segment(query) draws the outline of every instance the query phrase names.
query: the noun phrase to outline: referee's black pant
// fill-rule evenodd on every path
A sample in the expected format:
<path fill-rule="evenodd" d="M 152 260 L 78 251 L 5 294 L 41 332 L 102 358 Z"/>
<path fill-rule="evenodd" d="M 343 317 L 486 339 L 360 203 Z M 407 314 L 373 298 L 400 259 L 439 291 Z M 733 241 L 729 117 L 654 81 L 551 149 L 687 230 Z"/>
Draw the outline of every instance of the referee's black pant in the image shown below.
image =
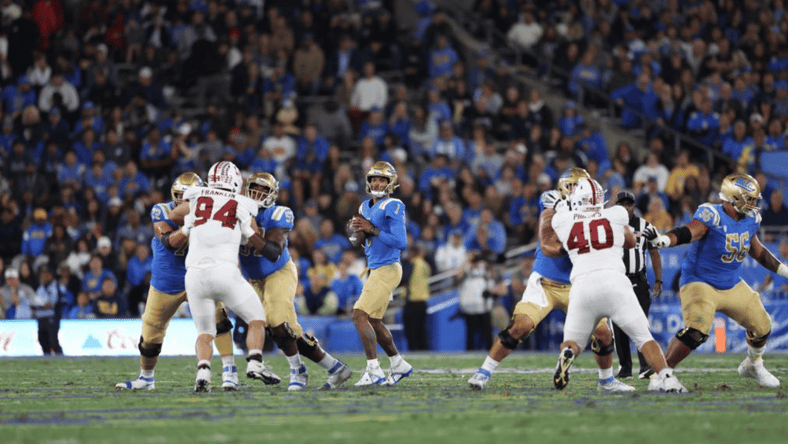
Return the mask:
<path fill-rule="evenodd" d="M 632 374 L 632 360 L 630 348 L 630 337 L 614 323 L 613 325 L 614 329 L 615 345 L 621 369 L 619 374 Z M 637 274 L 628 274 L 639 303 L 645 314 L 647 315 L 651 304 L 651 299 L 648 282 L 645 273 L 639 273 Z M 644 356 L 638 351 L 639 364 L 641 373 L 650 368 L 645 360 Z"/>
<path fill-rule="evenodd" d="M 60 321 L 57 317 L 52 316 L 50 317 L 46 317 L 38 318 L 38 338 L 44 354 L 45 356 L 53 353 L 56 355 L 63 355 L 63 351 L 59 343 L 58 334 L 59 333 Z"/>

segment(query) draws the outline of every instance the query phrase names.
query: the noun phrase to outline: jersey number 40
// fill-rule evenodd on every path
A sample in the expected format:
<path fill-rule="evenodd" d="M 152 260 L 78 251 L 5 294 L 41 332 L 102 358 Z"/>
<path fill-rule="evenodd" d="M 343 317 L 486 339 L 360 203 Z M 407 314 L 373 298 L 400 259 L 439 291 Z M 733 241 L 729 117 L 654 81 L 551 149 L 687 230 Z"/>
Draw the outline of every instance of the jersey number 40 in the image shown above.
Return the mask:
<path fill-rule="evenodd" d="M 590 247 L 586 236 L 584 222 L 577 222 L 573 225 L 567 242 L 567 246 L 569 250 L 577 249 L 578 254 L 588 253 L 591 249 L 600 250 L 612 247 L 614 243 L 612 227 L 607 219 L 596 219 L 588 222 L 590 242 Z M 599 232 L 600 227 L 604 231 L 605 239 L 600 243 Z"/>
<path fill-rule="evenodd" d="M 194 227 L 200 226 L 211 219 L 221 222 L 222 226 L 227 228 L 234 229 L 237 222 L 236 213 L 238 202 L 235 200 L 229 200 L 220 208 L 215 213 L 213 212 L 214 202 L 213 198 L 205 196 L 200 196 L 197 201 L 195 209 L 195 218 Z"/>

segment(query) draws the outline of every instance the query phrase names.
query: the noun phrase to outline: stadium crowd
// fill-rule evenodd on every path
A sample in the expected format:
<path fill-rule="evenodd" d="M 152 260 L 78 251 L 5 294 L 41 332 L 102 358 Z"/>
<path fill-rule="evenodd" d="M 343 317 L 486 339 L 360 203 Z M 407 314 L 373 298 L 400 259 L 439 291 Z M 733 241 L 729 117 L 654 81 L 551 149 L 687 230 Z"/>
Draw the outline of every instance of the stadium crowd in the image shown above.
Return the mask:
<path fill-rule="evenodd" d="M 216 160 L 230 160 L 245 172 L 270 171 L 281 183 L 278 204 L 290 206 L 297 216 L 289 247 L 299 269 L 299 312 L 317 314 L 345 313 L 362 289 L 356 276 L 365 264 L 345 238 L 344 228 L 364 197 L 363 175 L 378 158 L 395 165 L 401 183 L 396 196 L 407 205 L 409 239 L 434 273 L 462 267 L 470 250 L 496 262 L 508 247 L 535 240 L 540 198 L 569 167 L 582 166 L 613 196 L 625 188 L 633 191 L 640 214 L 661 230 L 687 223 L 699 203 L 718 200 L 715 184 L 731 170 L 746 170 L 756 176 L 763 191 L 763 225 L 785 225 L 788 218 L 782 195 L 759 169 L 759 152 L 786 149 L 785 134 L 788 123 L 788 17 L 781 1 L 630 1 L 597 0 L 545 2 L 478 0 L 473 10 L 482 17 L 492 19 L 510 43 L 527 49 L 540 73 L 549 74 L 551 65 L 568 73 L 564 86 L 568 99 L 560 111 L 546 105 L 538 90 L 522 87 L 508 61 L 485 49 L 466 58 L 444 11 L 423 0 L 414 5 L 420 20 L 412 27 L 394 21 L 394 1 L 317 0 L 298 2 L 239 0 L 74 2 L 2 0 L 0 38 L 0 123 L 0 281 L 3 285 L 0 318 L 35 317 L 37 294 L 54 293 L 63 318 L 140 316 L 149 283 L 152 231 L 149 214 L 153 205 L 170 199 L 170 184 L 182 171 L 203 174 Z M 622 109 L 621 124 L 626 128 L 647 127 L 647 150 L 639 150 L 622 141 L 611 152 L 596 123 L 583 120 L 577 107 L 605 105 L 593 95 L 578 93 L 589 86 L 605 92 Z M 665 126 L 688 134 L 731 160 L 708 165 L 695 147 L 676 153 Z M 402 285 L 410 285 L 408 265 Z"/>

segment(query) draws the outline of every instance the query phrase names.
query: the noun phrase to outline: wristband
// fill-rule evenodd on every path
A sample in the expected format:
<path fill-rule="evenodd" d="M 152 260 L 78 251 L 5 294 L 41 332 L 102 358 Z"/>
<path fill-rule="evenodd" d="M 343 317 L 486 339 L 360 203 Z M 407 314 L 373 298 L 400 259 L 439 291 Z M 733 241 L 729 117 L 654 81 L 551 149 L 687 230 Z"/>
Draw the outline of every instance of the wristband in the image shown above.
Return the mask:
<path fill-rule="evenodd" d="M 376 227 L 373 227 L 370 232 L 373 236 L 378 236 L 380 233 L 380 229 Z"/>
<path fill-rule="evenodd" d="M 190 228 L 189 227 L 184 225 L 180 228 L 184 236 L 188 237 L 189 235 Z"/>
<path fill-rule="evenodd" d="M 777 274 L 783 277 L 787 277 L 788 279 L 788 266 L 785 266 L 787 265 L 781 263 L 778 268 L 777 270 Z"/>
<path fill-rule="evenodd" d="M 663 281 L 659 279 L 657 279 L 656 278 L 655 283 L 661 283 L 659 284 L 663 283 Z"/>

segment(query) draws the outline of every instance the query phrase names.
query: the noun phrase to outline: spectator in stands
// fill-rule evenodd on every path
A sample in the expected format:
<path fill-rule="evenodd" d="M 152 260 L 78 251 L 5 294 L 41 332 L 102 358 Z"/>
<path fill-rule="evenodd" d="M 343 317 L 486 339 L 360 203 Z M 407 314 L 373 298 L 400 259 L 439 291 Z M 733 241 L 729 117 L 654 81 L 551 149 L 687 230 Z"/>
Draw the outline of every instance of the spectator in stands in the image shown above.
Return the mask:
<path fill-rule="evenodd" d="M 340 306 L 336 295 L 331 290 L 331 283 L 337 271 L 336 265 L 328 261 L 325 253 L 321 250 L 315 249 L 312 254 L 312 261 L 313 265 L 307 270 L 308 284 L 304 286 L 304 295 L 308 314 L 331 315 L 335 314 Z"/>
<path fill-rule="evenodd" d="M 576 102 L 569 100 L 564 103 L 561 117 L 557 120 L 557 125 L 560 130 L 560 135 L 567 137 L 573 137 L 578 133 L 580 124 L 584 122 L 584 118 L 578 112 Z"/>
<path fill-rule="evenodd" d="M 30 301 L 34 298 L 35 294 L 34 290 L 29 286 L 20 282 L 18 270 L 14 268 L 6 268 L 4 273 L 5 283 L 0 290 L 0 315 L 5 319 L 31 319 L 32 315 L 30 305 Z"/>
<path fill-rule="evenodd" d="M 345 260 L 344 253 L 342 258 L 337 265 L 337 272 L 330 285 L 331 291 L 336 295 L 338 308 L 337 314 L 351 314 L 353 305 L 360 295 L 362 290 L 363 285 L 357 273 L 351 273 L 352 259 Z"/>
<path fill-rule="evenodd" d="M 439 133 L 438 125 L 435 119 L 432 118 L 425 107 L 421 105 L 416 105 L 414 109 L 414 114 L 411 128 L 408 133 L 408 145 L 409 157 L 418 162 L 427 156 L 431 147 L 438 137 Z"/>
<path fill-rule="evenodd" d="M 418 181 L 418 190 L 422 192 L 425 196 L 431 199 L 436 191 L 443 186 L 447 186 L 454 176 L 454 173 L 448 164 L 448 156 L 443 152 L 432 157 L 431 163 L 427 167 L 423 169 L 422 173 Z"/>
<path fill-rule="evenodd" d="M 82 290 L 87 291 L 93 302 L 97 298 L 102 291 L 103 281 L 105 278 L 109 278 L 116 282 L 118 282 L 114 274 L 107 268 L 104 265 L 102 257 L 98 254 L 93 254 L 88 262 L 82 284 Z"/>
<path fill-rule="evenodd" d="M 533 12 L 529 10 L 525 10 L 522 15 L 521 21 L 513 25 L 507 32 L 507 40 L 512 44 L 522 49 L 527 51 L 531 50 L 534 46 L 541 38 L 543 34 L 543 29 L 541 25 L 535 21 Z"/>
<path fill-rule="evenodd" d="M 385 109 L 388 102 L 388 87 L 386 83 L 383 79 L 376 75 L 374 62 L 368 60 L 363 66 L 363 77 L 357 81 L 350 100 L 350 110 L 351 122 L 356 121 L 359 125 L 361 121 L 366 119 L 371 109 L 378 106 L 381 109 Z"/>
<path fill-rule="evenodd" d="M 713 104 L 711 100 L 707 98 L 702 98 L 699 109 L 691 113 L 687 122 L 687 130 L 694 139 L 707 146 L 711 146 L 718 136 L 719 124 L 719 115 L 713 111 Z"/>
<path fill-rule="evenodd" d="M 446 35 L 438 34 L 435 41 L 435 47 L 430 51 L 429 55 L 428 70 L 429 76 L 433 83 L 437 85 L 446 85 L 449 77 L 451 74 L 453 65 L 460 59 L 457 53 L 451 45 Z"/>
<path fill-rule="evenodd" d="M 48 214 L 44 208 L 39 207 L 34 210 L 33 215 L 33 223 L 24 233 L 21 246 L 23 254 L 29 257 L 35 258 L 44 253 L 46 241 L 52 234 L 52 226 L 48 221 Z"/>
<path fill-rule="evenodd" d="M 677 202 L 684 193 L 684 185 L 689 177 L 696 177 L 701 173 L 696 164 L 691 164 L 689 160 L 689 152 L 686 150 L 681 150 L 676 158 L 676 162 L 669 175 L 666 186 L 665 191 L 668 196 L 673 202 Z"/>
<path fill-rule="evenodd" d="M 87 292 L 81 291 L 78 294 L 75 305 L 69 309 L 68 314 L 64 317 L 67 319 L 92 319 L 96 318 L 95 309 L 94 305 L 91 302 Z"/>
<path fill-rule="evenodd" d="M 373 139 L 375 146 L 379 148 L 383 146 L 385 136 L 389 133 L 389 129 L 388 124 L 385 120 L 384 109 L 374 106 L 369 111 L 368 119 L 361 123 L 358 133 L 358 140 L 362 142 L 364 138 L 369 137 Z"/>
<path fill-rule="evenodd" d="M 321 78 L 324 69 L 326 64 L 325 55 L 320 46 L 316 44 L 312 33 L 305 33 L 301 39 L 301 45 L 295 51 L 293 58 L 293 72 L 301 95 L 315 95 L 319 91 Z"/>
<path fill-rule="evenodd" d="M 142 311 L 142 307 L 147 298 L 147 291 L 149 286 L 151 269 L 152 257 L 150 253 L 150 247 L 145 243 L 139 243 L 136 248 L 135 255 L 128 260 L 127 267 L 125 272 L 126 280 L 126 288 L 125 292 L 128 303 L 128 312 L 130 317 L 138 317 Z"/>
<path fill-rule="evenodd" d="M 465 264 L 467 256 L 467 250 L 464 243 L 465 232 L 459 228 L 455 228 L 450 231 L 448 239 L 439 246 L 435 254 L 436 273 L 441 273 L 452 270 L 456 270 L 462 268 Z"/>
<path fill-rule="evenodd" d="M 356 42 L 350 34 L 342 34 L 338 40 L 338 45 L 329 59 L 327 63 L 325 82 L 326 89 L 333 92 L 337 85 L 341 83 L 347 71 L 352 70 L 356 72 L 361 72 L 362 68 L 362 52 L 356 49 Z"/>
<path fill-rule="evenodd" d="M 656 179 L 659 192 L 660 191 L 665 191 L 670 173 L 666 166 L 660 163 L 658 154 L 649 151 L 649 153 L 645 164 L 637 168 L 633 176 L 633 186 L 638 194 L 642 188 L 651 177 Z"/>
<path fill-rule="evenodd" d="M 70 252 L 74 250 L 74 242 L 67 234 L 65 226 L 61 223 L 57 223 L 52 228 L 52 235 L 46 239 L 43 253 L 49 258 L 49 264 L 59 264 L 65 260 Z"/>
<path fill-rule="evenodd" d="M 117 282 L 113 277 L 107 276 L 102 279 L 99 292 L 93 294 L 97 295 L 93 299 L 93 303 L 95 308 L 95 312 L 98 318 L 114 318 L 126 316 L 126 311 L 123 307 L 123 301 L 117 290 Z"/>
<path fill-rule="evenodd" d="M 49 112 L 53 106 L 58 106 L 70 113 L 74 113 L 79 109 L 80 101 L 78 92 L 74 85 L 66 80 L 63 72 L 55 69 L 49 82 L 42 88 L 38 98 L 38 107 L 45 112 Z"/>
<path fill-rule="evenodd" d="M 765 146 L 766 151 L 781 151 L 786 149 L 786 143 L 785 136 L 783 133 L 783 125 L 781 121 L 782 120 L 774 119 L 770 121 L 768 128 L 768 135 L 766 139 Z"/>
<path fill-rule="evenodd" d="M 725 140 L 723 141 L 722 150 L 723 154 L 727 155 L 735 162 L 737 162 L 745 151 L 747 151 L 748 155 L 754 146 L 754 141 L 747 133 L 747 124 L 742 120 L 737 120 L 734 124 L 733 135 Z"/>
<path fill-rule="evenodd" d="M 287 176 L 286 171 L 288 171 L 294 160 L 297 150 L 296 142 L 289 136 L 285 134 L 284 125 L 280 122 L 274 122 L 272 134 L 267 137 L 263 143 L 263 148 L 267 149 L 278 166 L 275 176 L 280 177 Z"/>
<path fill-rule="evenodd" d="M 1 95 L 4 111 L 12 120 L 17 118 L 21 113 L 23 109 L 30 105 L 36 105 L 36 91 L 32 89 L 32 84 L 29 77 L 23 74 L 17 80 L 16 84 L 12 83 L 8 84 L 2 91 Z"/>
<path fill-rule="evenodd" d="M 788 292 L 788 278 L 783 277 L 776 273 L 769 273 L 760 286 L 759 291 L 763 291 L 771 285 L 775 292 Z M 788 260 L 788 240 L 784 236 L 779 243 L 779 260 L 784 263 Z"/>
<path fill-rule="evenodd" d="M 587 50 L 583 55 L 579 63 L 572 69 L 568 84 L 568 92 L 569 96 L 585 104 L 599 103 L 599 100 L 591 100 L 597 97 L 595 93 L 585 93 L 584 88 L 589 87 L 598 90 L 603 88 L 603 80 L 602 73 L 595 63 L 598 53 L 598 51 L 592 47 Z"/>
<path fill-rule="evenodd" d="M 648 211 L 644 214 L 643 218 L 659 230 L 663 232 L 674 226 L 673 220 L 670 214 L 666 210 L 666 206 L 663 200 L 658 198 L 650 198 L 648 201 Z"/>
<path fill-rule="evenodd" d="M 762 211 L 762 226 L 788 226 L 788 208 L 784 205 L 783 194 L 781 190 L 777 189 L 772 192 L 769 198 L 769 207 L 765 210 Z"/>
<path fill-rule="evenodd" d="M 440 127 L 439 138 L 435 140 L 429 149 L 429 157 L 432 158 L 442 154 L 449 160 L 449 165 L 454 168 L 458 167 L 460 163 L 465 157 L 465 153 L 466 147 L 463 139 L 455 135 L 451 120 L 441 120 Z"/>
<path fill-rule="evenodd" d="M 320 236 L 316 241 L 314 248 L 317 250 L 322 250 L 328 261 L 334 264 L 338 264 L 341 259 L 343 251 L 351 248 L 350 242 L 348 241 L 347 237 L 336 232 L 333 221 L 327 218 L 321 221 L 319 230 Z"/>
<path fill-rule="evenodd" d="M 640 128 L 642 124 L 642 120 L 640 116 L 645 110 L 643 106 L 644 102 L 651 101 L 657 101 L 648 74 L 644 73 L 638 75 L 635 83 L 623 87 L 611 92 L 611 97 L 621 109 L 621 125 L 625 128 L 629 129 L 634 128 Z"/>

